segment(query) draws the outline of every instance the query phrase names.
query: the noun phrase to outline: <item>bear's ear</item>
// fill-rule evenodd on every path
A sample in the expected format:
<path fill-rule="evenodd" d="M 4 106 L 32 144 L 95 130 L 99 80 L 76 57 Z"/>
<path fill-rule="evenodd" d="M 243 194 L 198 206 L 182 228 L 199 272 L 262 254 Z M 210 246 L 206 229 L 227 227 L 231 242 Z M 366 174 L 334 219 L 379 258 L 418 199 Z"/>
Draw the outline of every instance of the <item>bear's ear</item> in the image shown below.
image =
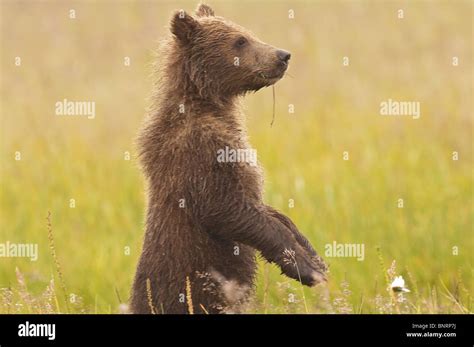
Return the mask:
<path fill-rule="evenodd" d="M 189 15 L 183 10 L 180 10 L 176 12 L 171 20 L 171 25 L 170 30 L 177 38 L 179 40 L 183 43 L 190 43 L 192 40 L 194 34 L 197 30 L 199 25 L 197 21 L 193 17 Z"/>
<path fill-rule="evenodd" d="M 198 17 L 209 17 L 214 16 L 214 10 L 209 6 L 205 4 L 201 3 L 202 4 L 199 4 L 195 12 Z"/>

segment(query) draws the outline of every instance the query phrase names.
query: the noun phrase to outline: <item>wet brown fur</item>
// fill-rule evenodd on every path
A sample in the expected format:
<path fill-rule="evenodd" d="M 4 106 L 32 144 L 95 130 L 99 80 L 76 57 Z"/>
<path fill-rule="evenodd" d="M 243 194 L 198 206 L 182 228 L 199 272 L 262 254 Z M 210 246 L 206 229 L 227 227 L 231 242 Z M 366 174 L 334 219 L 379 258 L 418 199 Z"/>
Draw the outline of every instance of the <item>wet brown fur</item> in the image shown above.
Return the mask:
<path fill-rule="evenodd" d="M 218 150 L 227 147 L 237 149 L 250 148 L 238 103 L 240 95 L 275 83 L 286 70 L 276 56 L 276 49 L 260 41 L 243 28 L 215 15 L 208 5 L 199 5 L 195 18 L 182 12 L 175 13 L 171 21 L 171 36 L 162 43 L 157 71 L 158 76 L 147 121 L 139 137 L 140 158 L 148 186 L 148 200 L 145 239 L 132 290 L 131 309 L 134 313 L 151 313 L 147 297 L 146 280 L 150 280 L 153 307 L 157 313 L 188 313 L 190 308 L 186 302 L 186 277 L 190 278 L 193 309 L 195 313 L 221 313 L 240 306 L 252 292 L 256 268 L 255 255 L 257 249 L 267 260 L 280 266 L 283 273 L 308 285 L 313 285 L 324 279 L 325 266 L 308 242 L 288 218 L 262 202 L 262 175 L 260 169 L 247 163 L 219 163 L 216 159 Z M 284 257 L 285 248 L 294 251 L 298 268 Z M 240 36 L 246 38 L 245 50 L 235 45 Z M 240 288 L 238 295 L 229 295 L 228 291 Z M 234 65 L 234 56 L 239 56 L 239 66 Z"/>

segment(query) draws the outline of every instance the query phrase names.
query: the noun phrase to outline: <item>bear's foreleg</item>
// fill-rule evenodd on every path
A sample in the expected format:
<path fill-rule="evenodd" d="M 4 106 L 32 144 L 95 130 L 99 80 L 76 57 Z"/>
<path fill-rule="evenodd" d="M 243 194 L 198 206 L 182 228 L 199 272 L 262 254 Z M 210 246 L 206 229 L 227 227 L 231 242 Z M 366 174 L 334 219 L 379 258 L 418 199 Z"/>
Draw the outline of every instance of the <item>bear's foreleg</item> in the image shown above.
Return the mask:
<path fill-rule="evenodd" d="M 327 268 L 324 262 L 317 254 L 309 242 L 299 231 L 291 220 L 271 207 L 263 205 L 241 204 L 239 209 L 234 203 L 232 208 L 220 210 L 226 212 L 213 216 L 212 221 L 207 219 L 207 230 L 216 236 L 245 244 L 259 250 L 265 259 L 279 266 L 284 274 L 309 286 L 315 285 L 326 280 L 325 273 Z"/>

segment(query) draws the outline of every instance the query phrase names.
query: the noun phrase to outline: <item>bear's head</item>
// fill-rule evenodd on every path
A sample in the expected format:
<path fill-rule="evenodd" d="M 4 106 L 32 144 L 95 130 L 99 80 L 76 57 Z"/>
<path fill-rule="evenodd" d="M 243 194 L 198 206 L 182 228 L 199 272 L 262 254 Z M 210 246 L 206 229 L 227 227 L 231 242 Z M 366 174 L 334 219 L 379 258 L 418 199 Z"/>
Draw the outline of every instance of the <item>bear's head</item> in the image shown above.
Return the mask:
<path fill-rule="evenodd" d="M 242 27 L 215 15 L 213 10 L 209 6 L 202 4 L 197 7 L 196 16 L 191 16 L 182 10 L 175 13 L 172 18 L 170 28 L 178 51 L 182 59 L 182 64 L 184 72 L 201 96 L 205 97 L 209 95 L 231 96 L 243 94 L 249 91 L 256 91 L 263 87 L 269 86 L 281 79 L 288 67 L 290 53 L 272 46 L 261 41 L 250 32 Z"/>

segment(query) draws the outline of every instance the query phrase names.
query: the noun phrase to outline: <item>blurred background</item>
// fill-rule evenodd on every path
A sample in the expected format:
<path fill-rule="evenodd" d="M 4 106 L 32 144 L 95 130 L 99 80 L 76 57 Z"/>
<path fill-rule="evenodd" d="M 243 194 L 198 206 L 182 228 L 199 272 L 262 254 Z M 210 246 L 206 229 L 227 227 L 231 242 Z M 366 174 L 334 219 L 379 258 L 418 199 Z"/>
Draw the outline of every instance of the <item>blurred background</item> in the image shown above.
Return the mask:
<path fill-rule="evenodd" d="M 260 262 L 256 297 L 247 312 L 283 313 L 288 312 L 369 313 L 426 312 L 463 313 L 472 311 L 473 267 L 473 63 L 472 1 L 220 1 L 207 1 L 218 14 L 253 31 L 261 40 L 292 52 L 289 74 L 275 86 L 276 115 L 271 128 L 273 96 L 270 87 L 247 97 L 244 102 L 250 140 L 265 171 L 265 201 L 289 216 L 331 266 L 328 286 L 303 290 L 300 284 L 280 275 L 277 267 Z M 145 202 L 143 178 L 137 165 L 134 141 L 145 113 L 152 84 L 151 74 L 152 52 L 167 33 L 168 20 L 175 9 L 195 10 L 197 1 L 1 1 L 1 144 L 0 243 L 38 243 L 40 256 L 35 263 L 26 258 L 0 258 L 1 312 L 120 312 L 127 300 L 142 242 Z M 389 99 L 421 102 L 421 117 L 415 120 L 408 116 L 380 116 L 380 103 Z M 55 103 L 63 100 L 96 102 L 96 118 L 55 116 Z M 325 257 L 325 245 L 335 242 L 365 244 L 365 259 Z M 402 274 L 411 293 L 399 295 L 387 289 L 394 276 Z M 50 250 L 46 217 L 50 210 L 56 255 L 62 269 L 58 272 Z M 343 160 L 344 151 L 349 152 L 349 160 Z M 458 152 L 459 160 L 453 160 L 453 152 Z"/>

